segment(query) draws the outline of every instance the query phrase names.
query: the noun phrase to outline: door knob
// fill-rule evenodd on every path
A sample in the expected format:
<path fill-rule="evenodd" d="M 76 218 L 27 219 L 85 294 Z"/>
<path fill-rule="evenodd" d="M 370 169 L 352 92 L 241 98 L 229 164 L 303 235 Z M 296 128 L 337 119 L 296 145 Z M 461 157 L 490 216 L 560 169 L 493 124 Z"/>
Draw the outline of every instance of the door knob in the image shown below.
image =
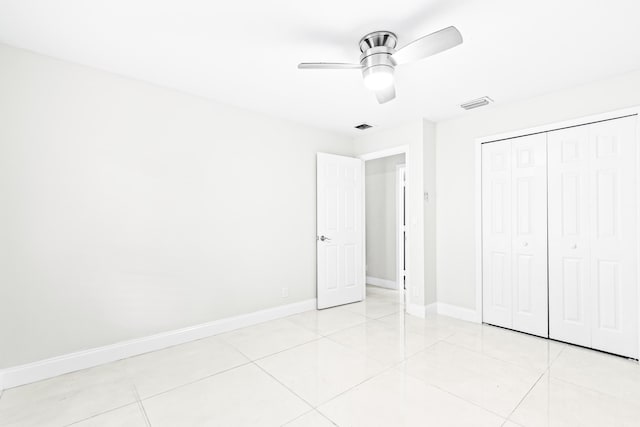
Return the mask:
<path fill-rule="evenodd" d="M 524 242 L 523 241 L 522 246 L 527 247 L 528 246 L 528 242 Z"/>
<path fill-rule="evenodd" d="M 573 244 L 571 247 L 571 249 L 577 249 L 577 244 Z"/>
<path fill-rule="evenodd" d="M 331 239 L 323 235 L 322 234 L 319 238 L 319 240 L 324 242 L 325 241 L 330 241 Z"/>

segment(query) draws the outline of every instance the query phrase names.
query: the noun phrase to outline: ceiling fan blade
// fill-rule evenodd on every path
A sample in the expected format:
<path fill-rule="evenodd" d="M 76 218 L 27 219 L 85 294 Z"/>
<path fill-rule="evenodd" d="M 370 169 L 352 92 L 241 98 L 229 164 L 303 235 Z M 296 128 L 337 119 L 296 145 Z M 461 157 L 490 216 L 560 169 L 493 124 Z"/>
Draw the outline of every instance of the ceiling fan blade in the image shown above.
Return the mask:
<path fill-rule="evenodd" d="M 455 26 L 451 26 L 417 39 L 396 51 L 392 56 L 397 64 L 403 64 L 425 58 L 436 54 L 456 46 L 463 42 L 462 36 Z"/>
<path fill-rule="evenodd" d="M 321 62 L 319 63 L 300 63 L 298 66 L 299 69 L 361 69 L 362 65 L 358 64 L 342 63 L 327 63 Z"/>
<path fill-rule="evenodd" d="M 379 103 L 382 104 L 386 103 L 392 100 L 396 97 L 396 94 L 394 85 L 392 85 L 386 88 L 374 92 Z"/>

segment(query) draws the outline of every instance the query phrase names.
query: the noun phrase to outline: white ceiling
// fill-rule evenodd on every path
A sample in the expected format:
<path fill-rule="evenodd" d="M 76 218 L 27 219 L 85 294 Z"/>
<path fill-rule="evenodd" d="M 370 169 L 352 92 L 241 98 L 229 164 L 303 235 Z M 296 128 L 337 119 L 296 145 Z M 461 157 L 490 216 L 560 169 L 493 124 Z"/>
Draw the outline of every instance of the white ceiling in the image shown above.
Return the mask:
<path fill-rule="evenodd" d="M 640 68 L 640 0 L 398 0 L 392 1 L 336 0 L 313 1 L 295 0 L 117 0 L 0 0 L 0 38 L 1 42 L 200 95 L 229 104 L 344 133 L 357 134 L 352 126 L 364 122 L 383 128 L 422 117 L 436 121 L 472 112 L 461 111 L 459 103 L 485 95 L 502 104 Z M 396 69 L 397 99 L 381 106 L 363 86 L 359 70 L 324 71 L 296 69 L 300 61 L 333 61 L 358 62 L 358 41 L 367 31 L 390 30 L 398 34 L 400 47 L 417 37 L 454 24 L 464 36 L 464 44 L 434 57 Z"/>

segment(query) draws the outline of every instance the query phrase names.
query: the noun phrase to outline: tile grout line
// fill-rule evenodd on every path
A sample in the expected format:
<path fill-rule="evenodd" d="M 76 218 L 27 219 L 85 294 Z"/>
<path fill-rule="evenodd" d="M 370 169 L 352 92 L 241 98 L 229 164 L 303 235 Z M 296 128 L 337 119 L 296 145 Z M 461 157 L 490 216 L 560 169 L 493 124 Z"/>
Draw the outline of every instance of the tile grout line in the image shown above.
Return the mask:
<path fill-rule="evenodd" d="M 322 405 L 326 404 L 336 399 L 342 395 L 352 390 L 366 382 L 373 380 L 377 377 L 389 372 L 394 369 L 398 368 L 410 358 L 416 355 L 417 353 L 408 357 L 397 363 L 391 365 L 384 369 L 380 372 L 364 380 L 324 402 L 313 409 L 317 410 L 321 415 L 325 415 L 317 408 Z M 403 372 L 401 373 L 411 378 L 418 381 L 423 384 L 437 389 L 445 393 L 483 410 L 493 414 L 506 421 L 509 419 L 476 403 L 470 401 L 465 398 L 459 396 L 437 386 L 429 383 L 408 373 Z M 445 340 L 439 340 L 431 345 L 426 348 L 431 347 Z M 425 352 L 426 349 L 420 350 Z"/>
<path fill-rule="evenodd" d="M 261 361 L 265 359 L 282 353 L 311 343 L 321 340 L 323 338 L 327 338 L 323 336 L 318 334 L 318 337 L 308 341 L 294 345 L 294 346 L 283 349 L 254 359 L 249 358 L 246 354 L 242 353 L 239 349 L 236 349 L 253 362 Z"/>
<path fill-rule="evenodd" d="M 245 353 L 235 346 L 228 342 L 223 340 L 225 344 L 230 346 L 248 360 L 246 362 L 197 379 L 148 396 L 141 398 L 141 401 L 148 400 L 175 390 L 218 375 L 225 373 L 234 369 L 246 366 L 252 363 L 258 365 L 254 362 L 257 362 L 278 354 L 315 342 L 325 338 L 335 343 L 334 341 L 327 337 L 318 333 L 318 337 L 300 344 L 266 355 L 256 359 L 252 359 Z M 338 343 L 336 343 L 346 348 L 350 348 Z"/>
<path fill-rule="evenodd" d="M 452 396 L 493 414 L 505 420 L 504 421 L 503 425 L 510 420 L 510 418 L 518 407 L 544 375 L 544 374 L 548 372 L 551 366 L 559 357 L 566 347 L 563 347 L 558 354 L 548 366 L 539 376 L 535 382 L 523 396 L 507 417 L 470 400 L 464 397 L 458 395 L 435 384 L 430 383 L 410 373 L 402 372 L 408 376 L 419 381 L 428 386 L 433 387 Z M 437 344 L 443 342 L 454 346 L 492 359 L 503 363 L 507 363 L 520 368 L 526 369 L 521 366 L 514 363 L 495 358 L 455 344 L 442 339 L 419 352 L 406 358 L 404 362 L 416 356 L 420 353 L 426 351 Z M 527 368 L 527 370 L 533 370 L 528 368 Z"/>
<path fill-rule="evenodd" d="M 518 402 L 506 418 L 505 423 L 508 421 L 511 421 L 511 418 L 515 412 L 529 395 L 531 392 L 544 376 L 548 371 L 548 369 L 541 373 L 539 377 Z"/>
<path fill-rule="evenodd" d="M 521 405 L 531 392 L 544 376 L 546 374 L 550 374 L 551 367 L 557 360 L 566 349 L 566 344 L 556 356 L 552 361 L 550 361 L 546 369 L 541 373 L 539 377 L 535 382 L 529 389 L 514 408 L 509 414 L 506 421 L 509 421 L 515 412 Z"/>
<path fill-rule="evenodd" d="M 221 374 L 226 373 L 232 370 L 246 366 L 253 362 L 250 359 L 246 362 L 223 370 L 188 382 L 154 394 L 144 397 L 146 398 L 141 398 L 141 401 L 148 400 L 186 386 L 194 384 L 203 380 L 208 379 Z"/>
<path fill-rule="evenodd" d="M 293 419 L 288 421 L 284 424 L 281 425 L 281 427 L 285 427 L 289 424 L 306 416 L 312 413 L 316 413 L 324 419 L 331 423 L 334 426 L 339 426 L 331 420 L 314 408 L 307 412 Z"/>
<path fill-rule="evenodd" d="M 90 420 L 95 418 L 115 411 L 137 403 L 136 401 L 133 401 L 120 406 L 115 407 L 110 409 L 90 416 L 85 418 L 80 419 L 64 425 L 65 427 L 69 427 L 85 421 Z"/>
<path fill-rule="evenodd" d="M 145 408 L 144 407 L 143 403 L 136 386 L 135 387 L 135 383 L 133 386 L 135 395 L 137 400 L 138 407 L 141 411 L 145 420 L 147 427 L 151 427 L 151 424 Z"/>
<path fill-rule="evenodd" d="M 265 369 L 256 363 L 254 362 L 250 362 L 252 363 L 262 371 L 282 386 L 290 392 L 297 397 L 314 410 L 315 410 L 316 407 L 314 406 L 309 402 L 294 391 L 273 375 Z M 288 421 L 287 422 L 287 423 L 293 421 L 293 419 Z M 305 414 L 301 414 L 300 416 L 304 415 Z M 306 413 L 311 411 L 307 411 Z"/>
<path fill-rule="evenodd" d="M 402 361 L 391 365 L 386 367 L 381 371 L 363 380 L 343 391 L 329 399 L 319 404 L 315 409 L 323 415 L 318 409 L 319 407 L 332 401 L 346 393 L 367 382 L 375 378 L 388 372 L 397 367 L 405 361 Z"/>
<path fill-rule="evenodd" d="M 537 369 L 531 367 L 521 365 L 514 362 L 502 359 L 498 357 L 487 354 L 454 342 L 449 341 L 447 340 L 458 333 L 457 332 L 441 340 L 447 343 L 458 348 L 466 350 L 498 361 L 506 363 L 519 368 L 533 371 Z M 564 346 L 559 353 L 560 354 L 564 350 Z M 543 371 L 544 373 L 548 367 Z"/>
<path fill-rule="evenodd" d="M 465 397 L 460 396 L 450 391 L 445 389 L 438 385 L 430 383 L 425 380 L 414 375 L 403 371 L 403 374 L 411 378 L 412 379 L 416 380 L 425 385 L 436 389 L 455 398 L 460 400 L 494 415 L 508 422 L 508 418 L 506 418 L 502 415 L 475 402 L 469 400 Z"/>

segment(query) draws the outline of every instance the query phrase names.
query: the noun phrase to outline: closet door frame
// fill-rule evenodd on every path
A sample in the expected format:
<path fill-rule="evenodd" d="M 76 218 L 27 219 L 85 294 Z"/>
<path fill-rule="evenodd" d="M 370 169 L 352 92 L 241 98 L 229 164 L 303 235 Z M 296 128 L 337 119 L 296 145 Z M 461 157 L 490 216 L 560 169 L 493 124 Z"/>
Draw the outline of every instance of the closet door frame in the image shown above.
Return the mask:
<path fill-rule="evenodd" d="M 475 238 L 476 244 L 475 253 L 476 265 L 475 278 L 475 312 L 471 315 L 465 317 L 471 319 L 480 324 L 483 320 L 483 288 L 482 284 L 483 270 L 482 219 L 482 144 L 504 140 L 577 126 L 585 125 L 614 119 L 632 116 L 636 116 L 636 143 L 640 146 L 640 106 L 617 110 L 600 114 L 592 115 L 570 120 L 552 123 L 511 132 L 491 135 L 475 139 Z M 640 149 L 637 152 L 636 165 L 639 171 L 636 177 L 637 185 L 638 200 L 640 201 Z M 638 342 L 640 343 L 640 284 L 639 282 L 637 295 L 638 311 Z M 640 235 L 637 236 L 638 256 L 637 265 L 638 275 L 640 279 Z M 640 202 L 636 214 L 640 227 Z M 640 359 L 640 344 L 637 357 Z"/>

